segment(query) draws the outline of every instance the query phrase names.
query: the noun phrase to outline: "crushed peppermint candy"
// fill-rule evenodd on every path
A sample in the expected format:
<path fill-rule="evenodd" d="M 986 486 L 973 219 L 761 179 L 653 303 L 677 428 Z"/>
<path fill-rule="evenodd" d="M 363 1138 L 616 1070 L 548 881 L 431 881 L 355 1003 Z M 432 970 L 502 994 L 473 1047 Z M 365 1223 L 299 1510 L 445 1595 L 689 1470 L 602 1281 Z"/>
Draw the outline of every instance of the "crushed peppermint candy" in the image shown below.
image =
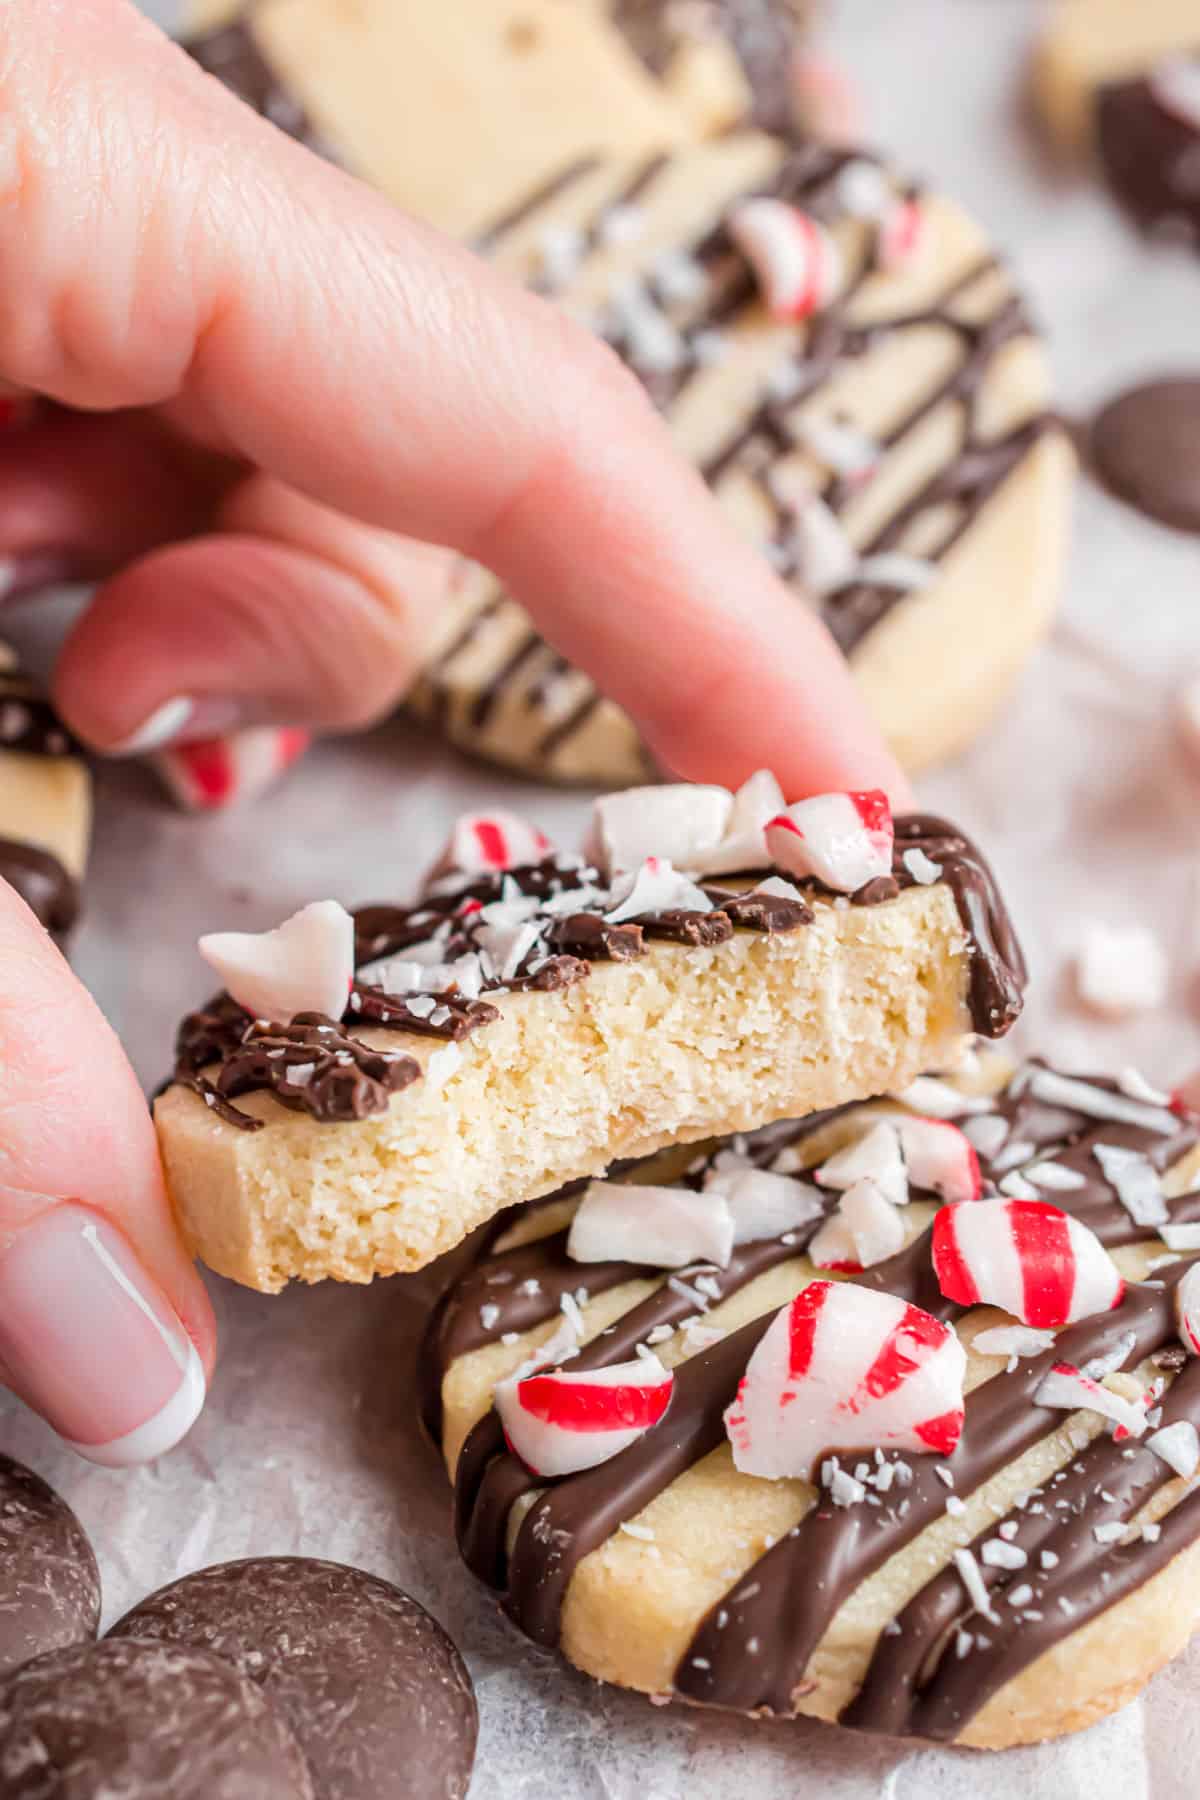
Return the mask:
<path fill-rule="evenodd" d="M 1169 1216 L 1160 1178 L 1149 1158 L 1144 1152 L 1122 1146 L 1096 1143 L 1091 1150 L 1106 1179 L 1113 1187 L 1118 1200 L 1138 1226 L 1155 1226 L 1167 1223 Z"/>

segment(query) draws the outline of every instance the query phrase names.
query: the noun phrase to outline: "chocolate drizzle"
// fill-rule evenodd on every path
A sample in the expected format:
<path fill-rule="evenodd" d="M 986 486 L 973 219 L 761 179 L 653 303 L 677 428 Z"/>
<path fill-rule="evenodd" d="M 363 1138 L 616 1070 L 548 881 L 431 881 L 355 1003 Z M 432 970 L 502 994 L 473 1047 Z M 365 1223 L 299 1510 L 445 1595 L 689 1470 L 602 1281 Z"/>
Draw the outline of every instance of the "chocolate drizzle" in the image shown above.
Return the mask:
<path fill-rule="evenodd" d="M 80 890 L 78 882 L 52 853 L 31 844 L 0 837 L 0 877 L 15 889 L 40 923 L 56 938 L 62 938 L 70 933 L 78 919 L 80 908 Z"/>
<path fill-rule="evenodd" d="M 954 1739 L 994 1693 L 1049 1647 L 1141 1585 L 1200 1534 L 1200 1492 L 1187 1494 L 1151 1532 L 1113 1543 L 1094 1528 L 1131 1519 L 1173 1476 L 1145 1442 L 1122 1443 L 1103 1431 L 1070 1462 L 990 1525 L 973 1547 L 995 1616 L 979 1617 L 953 1565 L 927 1581 L 877 1642 L 859 1692 L 841 1716 L 853 1728 Z M 485 1414 L 466 1438 L 455 1477 L 458 1542 L 471 1568 L 502 1593 L 509 1614 L 538 1643 L 555 1646 L 567 1588 L 581 1561 L 724 1439 L 723 1415 L 773 1310 L 677 1365 L 668 1413 L 629 1449 L 591 1471 L 551 1483 L 532 1475 L 506 1449 L 495 1413 Z M 913 1457 L 905 1481 L 867 1504 L 838 1507 L 823 1493 L 794 1529 L 768 1549 L 699 1624 L 675 1675 L 676 1691 L 696 1702 L 740 1710 L 792 1713 L 811 1658 L 843 1603 L 864 1580 L 945 1513 L 948 1490 L 931 1457 Z M 799 1252 L 817 1227 L 739 1249 L 703 1295 L 637 1264 L 571 1264 L 563 1231 L 513 1250 L 497 1250 L 511 1219 L 495 1225 L 476 1263 L 444 1295 L 431 1322 L 423 1357 L 424 1415 L 436 1430 L 443 1372 L 471 1349 L 547 1321 L 581 1285 L 588 1297 L 630 1281 L 653 1280 L 654 1290 L 570 1360 L 580 1370 L 629 1359 L 657 1324 L 678 1325 Z M 983 1382 L 968 1395 L 963 1437 L 943 1466 L 957 1495 L 968 1496 L 1062 1424 L 1066 1414 L 1034 1405 L 1033 1394 L 1053 1364 L 1116 1357 L 1130 1370 L 1152 1354 L 1163 1371 L 1182 1370 L 1162 1401 L 1162 1424 L 1185 1418 L 1200 1426 L 1200 1363 L 1179 1354 L 1172 1290 L 1190 1262 L 1163 1267 L 1154 1281 L 1128 1288 L 1121 1307 L 1064 1329 L 1052 1347 Z M 1155 1241 L 1155 1228 L 1136 1224 L 1093 1154 L 1097 1142 L 1141 1151 L 1161 1173 L 1200 1143 L 1200 1123 L 1186 1115 L 1168 1127 L 1163 1111 L 1146 1103 L 1146 1123 L 1122 1124 L 1041 1097 L 1032 1078 L 1047 1065 L 1033 1062 L 1018 1073 L 994 1102 L 998 1141 L 992 1156 L 979 1155 L 987 1192 L 1012 1166 L 1051 1162 L 1084 1178 L 1082 1187 L 1046 1193 L 1110 1245 Z M 855 1278 L 950 1320 L 966 1310 L 943 1298 L 934 1275 L 928 1230 L 896 1256 Z M 828 1115 L 736 1141 L 739 1156 L 764 1167 L 830 1121 Z M 1027 1556 L 1019 1571 L 981 1560 L 982 1544 L 998 1534 Z M 1167 1202 L 1173 1224 L 1200 1218 L 1200 1191 Z M 506 1554 L 512 1506 L 536 1495 Z M 1120 1094 L 1115 1083 L 1089 1081 L 1101 1098 Z M 688 1175 L 698 1184 L 712 1157 Z"/>
<path fill-rule="evenodd" d="M 725 37 L 740 62 L 751 92 L 750 121 L 765 129 L 788 135 L 795 127 L 793 60 L 798 27 L 797 8 L 790 0 L 710 0 L 690 9 L 674 7 L 661 0 L 614 0 L 613 17 L 637 55 L 655 75 L 665 75 L 674 56 L 693 38 Z"/>
<path fill-rule="evenodd" d="M 986 379 L 1008 345 L 1034 334 L 1022 299 L 1004 286 L 1003 264 L 985 255 L 919 308 L 856 322 L 856 301 L 882 265 L 878 229 L 865 220 L 857 226 L 848 277 L 833 303 L 796 331 L 795 345 L 763 385 L 759 398 L 701 464 L 713 491 L 751 484 L 767 512 L 766 550 L 782 576 L 804 590 L 806 578 L 796 507 L 774 481 L 778 465 L 804 445 L 805 408 L 848 366 L 900 337 L 937 332 L 955 347 L 951 367 L 890 426 L 877 447 L 884 462 L 908 443 L 937 409 L 952 405 L 958 416 L 956 452 L 913 491 L 900 494 L 859 551 L 860 562 L 920 546 L 919 560 L 935 566 L 962 540 L 982 509 L 1056 421 L 1043 410 L 995 436 L 985 424 L 983 401 Z M 594 686 L 547 645 L 503 591 L 491 586 L 479 598 L 427 673 L 423 702 L 444 726 L 473 740 L 508 706 L 546 721 L 532 748 L 536 758 L 553 761 L 588 727 L 602 702 Z M 597 328 L 642 380 L 656 404 L 670 414 L 709 365 L 714 340 L 758 304 L 754 280 L 722 221 L 679 250 L 679 264 L 696 272 L 704 296 L 678 300 L 656 264 L 642 276 L 636 320 L 648 308 L 674 344 L 673 356 L 647 355 L 627 310 L 615 305 Z M 874 159 L 861 153 L 806 143 L 785 155 L 773 177 L 754 191 L 798 205 L 830 226 L 847 218 L 841 179 L 849 165 L 874 166 Z M 821 595 L 820 610 L 842 648 L 850 654 L 910 590 L 900 561 Z M 655 157 L 578 226 L 580 259 L 605 246 L 609 222 L 652 191 L 665 162 Z M 488 229 L 481 242 L 492 253 L 597 168 L 596 159 L 583 159 Z M 844 516 L 857 491 L 853 477 L 830 470 L 818 492 L 835 516 Z M 542 272 L 532 284 L 552 296 L 569 288 L 572 274 Z M 504 646 L 493 663 L 480 653 L 481 640 L 494 630 Z M 472 695 L 461 718 L 452 712 L 453 695 L 467 687 Z M 458 678 L 459 659 L 470 660 L 470 674 Z"/>
<path fill-rule="evenodd" d="M 81 899 L 79 882 L 51 851 L 29 842 L 0 836 L 0 877 L 19 893 L 39 921 L 52 935 L 61 940 L 70 933 L 78 919 Z M 83 756 L 82 747 L 59 717 L 47 696 L 21 671 L 0 669 L 0 754 L 6 752 L 55 759 Z"/>
<path fill-rule="evenodd" d="M 303 1013 L 289 1025 L 259 1021 L 224 993 L 184 1019 L 178 1031 L 173 1082 L 191 1088 L 225 1122 L 254 1131 L 264 1122 L 232 1104 L 237 1097 L 253 1091 L 270 1092 L 285 1106 L 326 1122 L 359 1120 L 386 1110 L 392 1095 L 421 1077 L 418 1061 L 400 1052 L 370 1048 L 355 1034 L 364 1029 L 395 1030 L 456 1042 L 500 1017 L 487 995 L 520 990 L 555 992 L 588 978 L 592 962 L 636 960 L 646 953 L 646 939 L 705 949 L 721 944 L 742 929 L 776 936 L 809 926 L 817 916 L 806 899 L 712 886 L 703 889 L 711 910 L 664 909 L 615 925 L 603 916 L 610 899 L 596 872 L 572 858 L 549 856 L 537 864 L 473 879 L 440 881 L 413 907 L 374 905 L 355 914 L 357 978 L 341 1021 Z M 897 819 L 894 876 L 870 883 L 843 903 L 862 906 L 880 905 L 916 881 L 904 858 L 921 850 L 951 890 L 968 940 L 970 1008 L 975 1031 L 990 1038 L 1004 1035 L 1018 1014 L 1026 968 L 988 864 L 969 840 L 933 816 L 911 815 Z M 513 948 L 514 966 L 497 970 L 485 935 L 499 911 L 534 928 L 531 943 Z M 390 994 L 388 960 L 404 961 L 420 950 L 417 972 L 435 962 L 440 973 L 427 988 Z M 564 902 L 578 891 L 579 910 L 567 911 Z"/>
<path fill-rule="evenodd" d="M 1145 74 L 1103 86 L 1096 96 L 1095 124 L 1098 149 L 1109 183 L 1120 202 L 1141 227 L 1177 234 L 1200 247 L 1200 128 L 1195 120 L 1167 103 L 1161 81 L 1168 72 L 1166 64 Z M 1200 64 L 1200 54 L 1192 58 L 1170 59 L 1182 70 L 1189 61 Z"/>
<path fill-rule="evenodd" d="M 24 674 L 15 670 L 0 670 L 0 750 L 50 757 L 83 756 L 82 747 L 58 715 L 49 698 Z"/>

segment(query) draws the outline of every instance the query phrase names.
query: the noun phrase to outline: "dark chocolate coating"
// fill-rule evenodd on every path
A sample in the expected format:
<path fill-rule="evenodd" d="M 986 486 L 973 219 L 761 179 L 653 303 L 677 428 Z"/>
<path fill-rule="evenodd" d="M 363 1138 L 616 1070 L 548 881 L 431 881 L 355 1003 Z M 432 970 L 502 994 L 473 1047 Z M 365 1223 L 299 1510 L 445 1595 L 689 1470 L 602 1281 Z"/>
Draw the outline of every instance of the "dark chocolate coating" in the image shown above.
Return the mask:
<path fill-rule="evenodd" d="M 90 1641 L 97 1633 L 101 1602 L 99 1571 L 89 1540 L 71 1509 L 38 1475 L 7 1457 L 0 1456 L 0 1682 L 23 1664 L 47 1652 Z"/>
<path fill-rule="evenodd" d="M 751 91 L 750 121 L 763 128 L 787 135 L 795 124 L 791 60 L 801 25 L 800 7 L 791 0 L 708 0 L 704 7 L 691 7 L 703 30 L 726 38 L 740 62 Z M 683 38 L 678 22 L 681 10 L 675 0 L 614 0 L 613 17 L 639 58 L 657 75 L 666 71 Z"/>
<path fill-rule="evenodd" d="M 263 1691 L 293 1729 L 311 1769 L 318 1800 L 459 1800 L 466 1794 L 474 1759 L 478 1720 L 472 1683 L 457 1649 L 439 1624 L 410 1597 L 378 1577 L 338 1564 L 301 1557 L 253 1558 L 219 1565 L 182 1579 L 151 1596 L 118 1622 L 112 1635 L 203 1647 L 228 1659 Z"/>
<path fill-rule="evenodd" d="M 56 1651 L 24 1666 L 0 1692 L 0 1792 L 6 1800 L 314 1800 L 313 1785 L 293 1733 L 266 1696 L 230 1664 L 204 1650 L 128 1640 Z"/>
<path fill-rule="evenodd" d="M 1162 101 L 1150 74 L 1104 86 L 1096 98 L 1096 134 L 1099 153 L 1109 184 L 1124 207 L 1142 228 L 1172 229 L 1183 235 L 1200 233 L 1200 133 L 1194 124 Z"/>
<path fill-rule="evenodd" d="M 1090 448 L 1095 471 L 1114 494 L 1150 516 L 1179 530 L 1200 533 L 1200 375 L 1166 377 L 1134 387 L 1107 403 L 1092 426 Z"/>

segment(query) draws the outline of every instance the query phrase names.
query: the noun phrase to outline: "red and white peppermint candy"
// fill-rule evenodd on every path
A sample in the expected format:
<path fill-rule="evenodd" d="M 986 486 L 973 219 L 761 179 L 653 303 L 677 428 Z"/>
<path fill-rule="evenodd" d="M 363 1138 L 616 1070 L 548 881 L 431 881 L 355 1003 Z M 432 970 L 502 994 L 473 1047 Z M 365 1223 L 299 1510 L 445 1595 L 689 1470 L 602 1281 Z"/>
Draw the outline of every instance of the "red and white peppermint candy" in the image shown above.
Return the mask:
<path fill-rule="evenodd" d="M 230 995 L 256 1018 L 287 1024 L 299 1012 L 319 1012 L 339 1020 L 344 1013 L 354 977 L 354 927 L 352 918 L 338 902 L 330 900 L 309 904 L 271 931 L 256 934 L 231 932 L 208 934 L 199 940 L 200 955 L 216 970 Z"/>
<path fill-rule="evenodd" d="M 775 864 L 801 878 L 815 878 L 837 891 L 851 893 L 873 880 L 891 875 L 894 831 L 888 799 L 880 789 L 866 792 L 825 794 L 796 803 L 767 822 L 766 843 Z"/>
<path fill-rule="evenodd" d="M 725 833 L 719 843 L 685 866 L 702 875 L 714 875 L 769 867 L 771 858 L 766 846 L 765 829 L 767 822 L 785 806 L 785 797 L 776 777 L 769 770 L 758 770 L 734 793 Z"/>
<path fill-rule="evenodd" d="M 814 1281 L 778 1313 L 754 1353 L 724 1421 L 738 1469 L 767 1479 L 810 1476 L 827 1451 L 890 1448 L 949 1455 L 962 1432 L 965 1353 L 954 1332 L 929 1314 L 889 1294 L 846 1282 Z"/>
<path fill-rule="evenodd" d="M 647 860 L 658 857 L 681 869 L 698 869 L 706 853 L 712 851 L 725 836 L 735 804 L 732 794 L 723 787 L 684 783 L 631 789 L 601 796 L 594 803 L 592 820 L 584 844 L 584 854 L 608 879 L 637 870 Z"/>
<path fill-rule="evenodd" d="M 921 255 L 927 242 L 928 226 L 922 207 L 916 198 L 896 198 L 879 223 L 876 253 L 880 268 L 892 272 L 911 264 Z"/>
<path fill-rule="evenodd" d="M 897 1206 L 906 1204 L 909 1198 L 907 1173 L 897 1123 L 887 1118 L 873 1124 L 859 1137 L 829 1158 L 815 1173 L 816 1180 L 822 1186 L 845 1191 L 868 1179 L 888 1201 Z"/>
<path fill-rule="evenodd" d="M 961 1129 L 945 1120 L 915 1116 L 899 1118 L 896 1123 L 908 1179 L 913 1186 L 931 1191 L 947 1202 L 973 1201 L 979 1197 L 982 1187 L 977 1152 Z"/>
<path fill-rule="evenodd" d="M 770 318 L 777 320 L 802 320 L 827 307 L 837 293 L 842 277 L 842 255 L 828 231 L 807 213 L 780 200 L 759 197 L 734 206 L 727 220 L 729 235 L 752 267 Z"/>
<path fill-rule="evenodd" d="M 534 1474 L 547 1477 L 566 1476 L 601 1464 L 627 1448 L 666 1414 L 673 1386 L 673 1375 L 651 1354 L 625 1363 L 595 1370 L 546 1372 L 504 1382 L 495 1388 L 495 1403 L 510 1448 Z"/>
<path fill-rule="evenodd" d="M 311 742 L 311 733 L 299 728 L 255 727 L 220 737 L 183 744 L 158 753 L 150 761 L 177 804 L 189 811 L 214 811 L 249 802 L 265 791 L 306 752 Z"/>
<path fill-rule="evenodd" d="M 679 1268 L 700 1260 L 727 1266 L 735 1239 L 733 1213 L 722 1194 L 711 1190 L 700 1193 L 683 1187 L 639 1186 L 617 1182 L 595 1181 L 590 1183 L 572 1221 L 567 1244 L 568 1256 L 579 1262 L 625 1261 L 663 1268 Z"/>
<path fill-rule="evenodd" d="M 1180 1340 L 1190 1353 L 1200 1356 L 1200 1261 L 1187 1270 L 1177 1285 L 1175 1291 L 1175 1304 Z"/>
<path fill-rule="evenodd" d="M 1057 1363 L 1034 1392 L 1034 1403 L 1043 1407 L 1068 1411 L 1090 1410 L 1113 1421 L 1117 1427 L 1117 1436 L 1140 1438 L 1147 1429 L 1149 1405 L 1146 1396 L 1137 1401 L 1129 1401 L 1070 1364 Z"/>
<path fill-rule="evenodd" d="M 549 839 L 530 822 L 510 812 L 498 810 L 491 813 L 470 813 L 461 815 L 455 822 L 445 847 L 431 872 L 430 880 L 453 873 L 476 877 L 539 862 L 552 848 Z"/>
<path fill-rule="evenodd" d="M 999 1306 L 1029 1326 L 1051 1329 L 1119 1306 L 1124 1293 L 1124 1279 L 1092 1230 L 1045 1200 L 993 1199 L 945 1207 L 934 1219 L 932 1252 L 935 1272 L 943 1294 L 965 1306 L 981 1303 Z"/>

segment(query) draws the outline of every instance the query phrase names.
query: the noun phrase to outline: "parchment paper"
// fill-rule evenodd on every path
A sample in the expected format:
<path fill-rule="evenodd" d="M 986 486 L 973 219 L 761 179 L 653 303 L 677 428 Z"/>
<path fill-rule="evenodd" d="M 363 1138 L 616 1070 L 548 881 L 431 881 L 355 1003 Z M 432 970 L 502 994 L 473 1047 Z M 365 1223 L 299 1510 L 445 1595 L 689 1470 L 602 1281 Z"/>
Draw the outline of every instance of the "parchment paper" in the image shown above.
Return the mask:
<path fill-rule="evenodd" d="M 100 1552 L 109 1620 L 159 1583 L 214 1560 L 251 1553 L 301 1552 L 353 1561 L 398 1581 L 436 1611 L 465 1651 L 479 1688 L 483 1725 L 473 1800 L 873 1800 L 994 1800 L 1054 1794 L 1056 1800 L 1180 1800 L 1195 1793 L 1200 1754 L 1200 1646 L 1159 1677 L 1138 1704 L 1062 1746 L 988 1757 L 865 1740 L 809 1724 L 771 1726 L 702 1716 L 597 1687 L 529 1648 L 460 1565 L 449 1538 L 446 1482 L 413 1423 L 412 1353 L 423 1310 L 442 1273 L 360 1289 L 325 1287 L 267 1300 L 213 1280 L 223 1354 L 208 1409 L 185 1445 L 153 1469 L 126 1475 L 88 1468 L 14 1402 L 0 1396 L 0 1446 L 38 1467 L 75 1505 Z M 1002 721 L 959 765 L 923 782 L 922 798 L 975 830 L 995 857 L 1032 957 L 1033 984 L 1021 1041 L 1087 1067 L 1136 1063 L 1166 1083 L 1200 1062 L 1195 1004 L 1200 773 L 1189 768 L 1172 731 L 1172 693 L 1200 664 L 1200 544 L 1143 522 L 1086 484 L 1081 487 L 1069 588 L 1061 622 Z M 304 900 L 334 892 L 349 902 L 406 893 L 460 806 L 498 801 L 526 810 L 569 841 L 582 825 L 586 800 L 525 787 L 460 761 L 398 724 L 352 746 L 325 745 L 271 801 L 246 815 L 200 823 L 172 812 L 140 770 L 112 770 L 101 777 L 95 854 L 76 962 L 121 1032 L 148 1086 L 165 1070 L 176 1015 L 209 986 L 193 945 L 200 929 L 268 926 Z M 1132 377 L 1199 360 L 1200 262 L 1178 251 L 1149 254 L 1087 180 L 1065 181 L 1044 165 L 1021 111 L 1020 71 L 1038 0 L 842 0 L 828 35 L 856 72 L 876 137 L 975 207 L 1014 255 L 1052 340 L 1063 406 L 1079 412 Z M 1171 952 L 1174 997 L 1163 1015 L 1103 1029 L 1074 1009 L 1064 968 L 1084 917 L 1151 923 Z M 56 615 L 24 610 L 19 634 L 42 650 Z"/>

